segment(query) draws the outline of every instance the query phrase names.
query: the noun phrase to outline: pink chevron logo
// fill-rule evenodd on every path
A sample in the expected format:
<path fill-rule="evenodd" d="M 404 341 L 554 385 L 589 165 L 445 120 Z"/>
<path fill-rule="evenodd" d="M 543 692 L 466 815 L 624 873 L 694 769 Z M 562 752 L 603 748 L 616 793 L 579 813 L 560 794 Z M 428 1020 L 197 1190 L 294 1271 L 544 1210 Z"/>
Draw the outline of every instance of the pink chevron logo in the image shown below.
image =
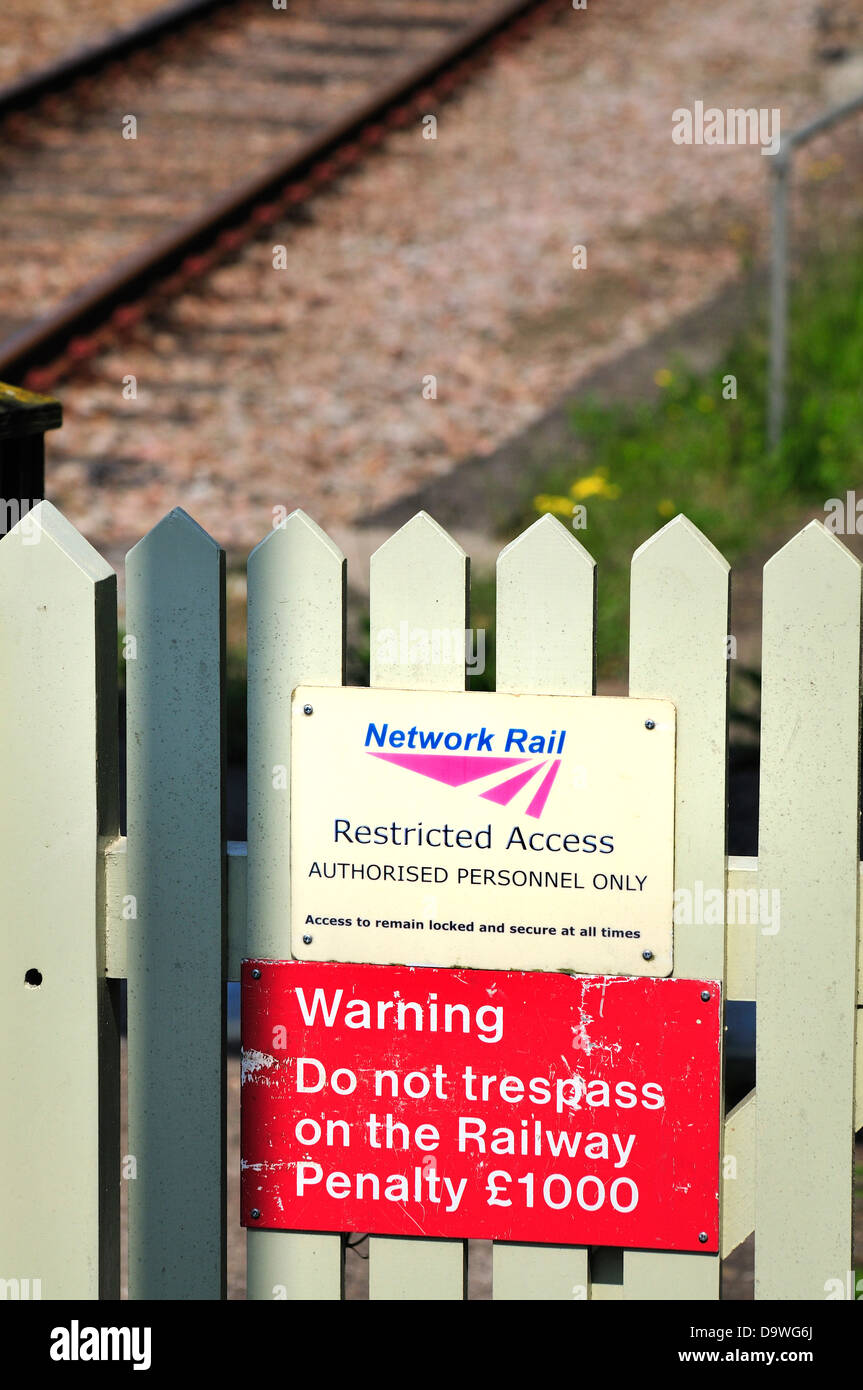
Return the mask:
<path fill-rule="evenodd" d="M 537 819 L 541 816 L 561 764 L 561 758 L 544 759 L 525 768 L 523 764 L 531 762 L 530 758 L 457 754 L 401 753 L 367 750 L 370 755 L 451 787 L 460 787 L 498 773 L 508 774 L 478 795 L 502 806 L 509 805 L 516 795 L 544 772 L 533 793 L 526 810 L 527 815 Z M 510 770 L 516 767 L 521 768 L 516 773 Z"/>

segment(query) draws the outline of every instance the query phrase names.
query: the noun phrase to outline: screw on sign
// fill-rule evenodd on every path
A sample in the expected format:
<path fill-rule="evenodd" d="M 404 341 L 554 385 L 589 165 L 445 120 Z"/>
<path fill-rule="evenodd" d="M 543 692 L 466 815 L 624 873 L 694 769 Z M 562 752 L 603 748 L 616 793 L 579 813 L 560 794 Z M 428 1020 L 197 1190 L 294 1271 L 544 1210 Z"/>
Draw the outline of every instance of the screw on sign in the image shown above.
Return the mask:
<path fill-rule="evenodd" d="M 248 960 L 243 964 L 242 1214 L 244 1223 L 274 1229 L 297 1229 L 715 1251 L 718 1240 L 720 989 L 710 981 Z"/>
<path fill-rule="evenodd" d="M 601 697 L 527 696 L 477 692 L 465 706 L 463 693 L 302 686 L 292 692 L 291 801 L 296 809 L 291 832 L 291 954 L 297 960 L 551 971 L 661 977 L 672 975 L 675 713 L 671 701 Z M 420 885 L 430 886 L 425 903 L 416 897 Z"/>

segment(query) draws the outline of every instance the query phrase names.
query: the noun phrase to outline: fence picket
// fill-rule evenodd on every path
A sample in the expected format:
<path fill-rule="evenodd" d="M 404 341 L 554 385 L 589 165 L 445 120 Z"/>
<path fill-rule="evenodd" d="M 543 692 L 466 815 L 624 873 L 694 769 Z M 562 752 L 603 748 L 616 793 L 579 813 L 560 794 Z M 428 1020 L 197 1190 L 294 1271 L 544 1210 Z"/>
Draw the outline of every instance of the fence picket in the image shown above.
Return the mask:
<path fill-rule="evenodd" d="M 224 973 L 226 894 L 224 818 L 224 551 L 184 512 L 175 508 L 127 556 L 127 635 L 135 637 L 137 652 L 127 663 L 128 823 L 128 891 L 135 900 L 137 916 L 128 922 L 128 1147 L 137 1164 L 137 1176 L 129 1185 L 129 1297 L 189 1299 L 225 1297 L 225 1102 Z"/>
<path fill-rule="evenodd" d="M 3 884 L 5 930 L 0 935 L 0 1003 L 4 1065 L 0 1082 L 0 1166 L 4 1215 L 0 1231 L 0 1273 L 4 1297 L 60 1299 L 119 1297 L 119 1041 L 116 988 L 105 979 L 104 939 L 98 928 L 98 839 L 118 832 L 116 649 L 116 577 L 110 567 L 49 502 L 41 502 L 0 543 L 0 707 L 3 717 L 3 776 L 0 797 L 0 880 Z"/>
<path fill-rule="evenodd" d="M 859 779 L 861 564 L 821 523 L 812 521 L 765 565 L 759 863 L 761 883 L 781 885 L 781 926 L 774 934 L 759 933 L 757 949 L 757 1026 L 756 1298 L 824 1299 L 828 1279 L 844 1280 L 852 1266 L 853 1130 Z"/>
<path fill-rule="evenodd" d="M 7 908 L 0 946 L 6 1066 L 0 1080 L 1 1298 L 117 1298 L 119 1291 L 119 979 L 129 979 L 129 1286 L 132 1299 L 225 1297 L 225 1132 L 224 981 L 243 955 L 290 957 L 290 703 L 295 686 L 344 683 L 345 557 L 302 511 L 291 514 L 249 556 L 249 845 L 224 841 L 224 552 L 181 510 L 172 511 L 127 557 L 128 838 L 118 836 L 116 689 L 116 581 L 112 570 L 50 503 L 39 504 L 0 544 L 0 707 L 6 732 L 0 815 L 0 864 Z M 765 566 L 759 859 L 725 859 L 729 565 L 693 524 L 680 515 L 643 544 L 632 560 L 630 695 L 673 700 L 677 708 L 674 975 L 718 979 L 758 1005 L 758 1091 L 743 1099 L 722 1128 L 721 1255 L 756 1231 L 756 1298 L 821 1299 L 852 1270 L 853 1132 L 863 1113 L 863 1037 L 857 1036 L 860 744 L 862 564 L 820 523 L 809 524 Z M 596 564 L 566 526 L 545 515 L 499 554 L 497 578 L 497 690 L 510 693 L 590 696 L 595 690 Z M 464 691 L 469 559 L 451 537 L 421 512 L 371 558 L 370 685 L 382 689 Z M 719 1255 L 495 1242 L 492 1296 L 498 1300 L 718 1299 Z M 248 1230 L 249 1299 L 338 1299 L 344 1297 L 344 1238 L 335 1232 Z M 454 1300 L 466 1297 L 467 1241 L 371 1236 L 370 1299 Z M 759 898 L 781 888 L 781 917 L 771 897 L 768 921 L 694 922 L 684 910 L 732 884 Z"/>
<path fill-rule="evenodd" d="M 515 693 L 593 695 L 595 688 L 595 639 L 596 565 L 589 553 L 558 520 L 546 514 L 500 552 L 497 565 L 496 664 L 498 691 Z M 587 1289 L 589 1281 L 587 1247 L 558 1247 L 544 1249 L 533 1246 L 495 1242 L 493 1253 L 493 1295 L 496 1300 L 530 1297 L 572 1301 L 575 1288 Z"/>
<path fill-rule="evenodd" d="M 290 958 L 290 692 L 299 684 L 342 685 L 344 672 L 345 559 L 340 550 L 308 516 L 296 510 L 251 552 L 248 566 L 248 888 L 245 950 L 249 956 L 277 959 Z M 247 1290 L 249 1299 L 297 1298 L 340 1299 L 342 1290 L 343 1258 L 341 1237 L 337 1235 L 247 1230 Z"/>
<path fill-rule="evenodd" d="M 497 690 L 518 693 L 592 695 L 595 691 L 595 647 L 596 563 L 584 547 L 557 519 L 547 513 L 501 551 L 497 566 L 496 649 Z"/>
<path fill-rule="evenodd" d="M 442 690 L 463 690 L 465 685 L 464 633 L 468 622 L 467 595 L 469 560 L 461 548 L 427 513 L 419 512 L 372 555 L 370 569 L 370 685 L 378 688 Z M 371 1237 L 369 1244 L 370 1299 L 464 1299 L 466 1292 L 466 1246 L 464 1241 L 452 1241 Z M 405 660 L 396 664 L 382 658 L 402 632 L 406 633 Z M 461 633 L 461 646 L 433 640 L 433 634 Z"/>
<path fill-rule="evenodd" d="M 689 520 L 680 514 L 644 543 L 632 557 L 630 641 L 630 696 L 668 697 L 677 706 L 675 842 L 675 889 L 695 894 L 699 881 L 706 892 L 725 889 L 725 812 L 728 661 L 726 655 L 728 629 L 730 569 L 723 556 Z M 720 1260 L 718 1255 L 624 1251 L 624 1298 L 629 1299 L 715 1299 L 719 1297 Z M 676 924 L 674 940 L 675 977 L 725 980 L 724 924 Z"/>

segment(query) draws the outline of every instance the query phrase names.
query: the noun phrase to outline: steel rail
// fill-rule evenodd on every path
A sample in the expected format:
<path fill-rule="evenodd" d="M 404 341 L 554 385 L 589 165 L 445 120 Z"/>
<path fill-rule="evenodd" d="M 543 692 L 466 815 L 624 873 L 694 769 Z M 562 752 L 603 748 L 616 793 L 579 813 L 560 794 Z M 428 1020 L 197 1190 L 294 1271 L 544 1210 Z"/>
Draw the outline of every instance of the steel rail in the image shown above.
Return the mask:
<path fill-rule="evenodd" d="M 381 91 L 354 106 L 345 115 L 256 176 L 237 185 L 164 237 L 131 255 L 62 302 L 55 310 L 31 323 L 0 344 L 0 379 L 39 390 L 49 389 L 79 363 L 96 355 L 109 341 L 147 316 L 143 296 L 154 289 L 169 297 L 214 268 L 277 219 L 355 165 L 364 153 L 380 144 L 389 131 L 411 120 L 410 103 L 446 97 L 485 56 L 495 40 L 508 41 L 527 31 L 539 16 L 561 9 L 564 0 L 510 0 Z"/>
<path fill-rule="evenodd" d="M 136 23 L 111 32 L 99 41 L 76 50 L 55 62 L 0 87 L 0 119 L 38 104 L 44 97 L 55 95 L 79 81 L 154 44 L 218 9 L 226 8 L 233 0 L 180 0 Z"/>

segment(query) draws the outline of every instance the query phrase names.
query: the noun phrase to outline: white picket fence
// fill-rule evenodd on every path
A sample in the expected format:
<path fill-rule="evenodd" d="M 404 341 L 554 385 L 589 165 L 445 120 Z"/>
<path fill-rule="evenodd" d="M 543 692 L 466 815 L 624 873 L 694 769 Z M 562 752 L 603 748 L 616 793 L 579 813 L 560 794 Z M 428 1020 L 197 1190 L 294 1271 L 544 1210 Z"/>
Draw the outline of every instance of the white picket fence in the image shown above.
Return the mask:
<path fill-rule="evenodd" d="M 249 846 L 224 843 L 224 553 L 184 512 L 175 509 L 128 555 L 126 631 L 136 642 L 127 665 L 128 836 L 118 836 L 116 574 L 50 503 L 43 503 L 0 543 L 0 870 L 3 886 L 0 1105 L 0 1286 L 13 1298 L 38 1278 L 43 1298 L 119 1296 L 120 1182 L 127 1182 L 130 1297 L 217 1300 L 225 1291 L 225 980 L 237 980 L 243 956 L 288 957 L 290 794 L 274 787 L 273 767 L 289 764 L 290 694 L 297 684 L 340 685 L 344 674 L 345 560 L 336 545 L 299 511 L 253 550 L 248 567 L 249 723 Z M 726 999 L 757 1000 L 757 1089 L 725 1118 L 720 1251 L 725 1256 L 756 1230 L 756 1297 L 819 1300 L 851 1269 L 855 1055 L 857 1124 L 863 1123 L 863 1061 L 856 1036 L 863 952 L 858 965 L 861 564 L 819 523 L 810 523 L 765 566 L 759 857 L 725 858 L 729 565 L 704 536 L 680 515 L 637 550 L 632 567 L 630 692 L 673 700 L 678 710 L 675 884 L 693 891 L 781 890 L 781 930 L 740 923 L 679 925 L 674 939 L 677 975 L 723 980 Z M 498 563 L 497 688 L 511 692 L 594 693 L 595 565 L 564 525 L 546 515 L 502 552 Z M 420 513 L 376 552 L 371 561 L 372 685 L 463 690 L 465 666 L 453 647 L 444 663 L 376 666 L 376 632 L 467 627 L 468 556 L 432 519 Z M 720 1256 L 626 1250 L 617 1282 L 606 1251 L 495 1243 L 493 1296 L 524 1299 L 717 1299 Z M 253 1298 L 340 1298 L 345 1248 L 341 1235 L 248 1231 L 248 1295 Z M 462 1299 L 466 1276 L 465 1242 L 370 1238 L 370 1297 Z M 128 1147 L 137 1176 L 121 1177 L 117 980 L 128 980 Z"/>

